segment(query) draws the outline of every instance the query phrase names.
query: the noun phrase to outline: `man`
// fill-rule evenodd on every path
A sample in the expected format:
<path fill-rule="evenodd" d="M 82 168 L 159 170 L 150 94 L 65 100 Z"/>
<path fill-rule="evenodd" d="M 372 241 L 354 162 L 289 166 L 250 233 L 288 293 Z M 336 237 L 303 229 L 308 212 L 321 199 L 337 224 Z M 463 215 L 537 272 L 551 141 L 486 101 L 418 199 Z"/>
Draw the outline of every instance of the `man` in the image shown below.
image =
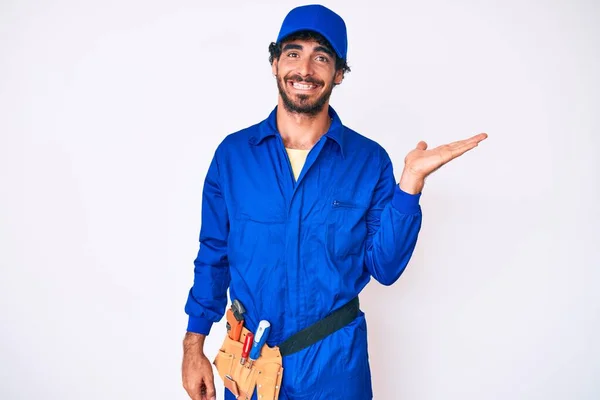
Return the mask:
<path fill-rule="evenodd" d="M 356 298 L 372 277 L 383 285 L 391 285 L 398 279 L 412 256 L 421 224 L 420 198 L 426 177 L 441 166 L 476 146 L 486 134 L 428 150 L 424 141 L 407 154 L 400 180 L 395 181 L 391 159 L 380 145 L 345 126 L 329 102 L 333 88 L 341 83 L 348 69 L 346 27 L 342 18 L 322 5 L 296 7 L 284 19 L 277 41 L 270 46 L 272 71 L 279 89 L 277 106 L 263 122 L 227 136 L 216 150 L 204 183 L 199 253 L 195 261 L 195 278 L 185 308 L 189 316 L 182 367 L 183 385 L 193 400 L 216 399 L 211 361 L 203 352 L 204 340 L 213 323 L 220 321 L 225 312 L 228 287 L 231 300 L 238 299 L 246 309 L 244 325 L 253 333 L 263 318 L 272 324 L 266 345 L 282 346 L 284 374 L 279 399 L 371 399 L 372 395 L 365 316 L 358 308 Z M 299 333 L 311 330 L 312 341 Z M 225 399 L 236 398 L 226 389 Z M 327 323 L 315 329 L 326 318 Z"/>

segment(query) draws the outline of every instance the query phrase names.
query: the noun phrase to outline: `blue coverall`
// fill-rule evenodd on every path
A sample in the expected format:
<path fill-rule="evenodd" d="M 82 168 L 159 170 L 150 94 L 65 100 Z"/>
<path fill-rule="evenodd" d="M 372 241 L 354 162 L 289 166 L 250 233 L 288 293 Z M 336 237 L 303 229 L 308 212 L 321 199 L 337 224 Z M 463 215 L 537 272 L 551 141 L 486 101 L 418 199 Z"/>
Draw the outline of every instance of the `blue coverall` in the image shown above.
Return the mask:
<path fill-rule="evenodd" d="M 357 296 L 372 278 L 384 285 L 391 285 L 399 278 L 411 258 L 421 226 L 420 194 L 409 194 L 400 189 L 394 176 L 392 163 L 386 151 L 378 143 L 344 126 L 334 109 L 328 106 L 332 122 L 329 130 L 310 151 L 300 176 L 295 180 L 282 139 L 276 128 L 276 108 L 262 122 L 226 136 L 215 151 L 203 187 L 199 252 L 195 260 L 194 279 L 185 307 L 189 319 L 187 331 L 208 335 L 212 325 L 224 317 L 228 287 L 231 299 L 239 299 L 246 309 L 245 326 L 254 332 L 261 318 L 268 320 L 272 326 L 267 345 L 276 346 L 295 333 L 309 326 Z M 356 320 L 318 343 L 283 359 L 284 372 L 280 400 L 349 399 L 363 400 L 372 398 L 372 391 L 365 317 L 362 311 Z M 233 399 L 226 389 L 226 399 Z"/>

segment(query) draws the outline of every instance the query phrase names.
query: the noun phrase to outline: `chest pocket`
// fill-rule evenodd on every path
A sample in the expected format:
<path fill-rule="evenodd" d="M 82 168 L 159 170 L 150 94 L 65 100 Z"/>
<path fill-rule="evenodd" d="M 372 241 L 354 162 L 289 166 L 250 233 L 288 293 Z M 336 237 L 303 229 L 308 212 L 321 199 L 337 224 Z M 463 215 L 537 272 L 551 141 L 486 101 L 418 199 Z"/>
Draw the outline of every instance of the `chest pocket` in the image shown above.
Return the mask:
<path fill-rule="evenodd" d="M 368 206 L 359 202 L 342 198 L 334 198 L 331 202 L 327 220 L 327 248 L 331 255 L 337 258 L 343 258 L 363 252 L 367 235 L 366 214 L 368 210 Z"/>
<path fill-rule="evenodd" d="M 246 220 L 266 224 L 271 224 L 284 223 L 286 220 L 286 212 L 283 200 L 277 201 L 266 199 L 262 196 L 255 196 L 249 195 L 247 200 L 241 201 L 235 206 L 235 219 L 243 221 Z"/>
<path fill-rule="evenodd" d="M 257 195 L 247 201 L 236 204 L 233 211 L 233 218 L 230 222 L 230 231 L 228 244 L 234 264 L 241 268 L 247 268 L 251 266 L 267 270 L 274 268 L 281 263 L 282 254 L 285 245 L 284 238 L 286 219 L 286 212 L 281 202 L 271 201 L 263 198 L 259 200 Z"/>

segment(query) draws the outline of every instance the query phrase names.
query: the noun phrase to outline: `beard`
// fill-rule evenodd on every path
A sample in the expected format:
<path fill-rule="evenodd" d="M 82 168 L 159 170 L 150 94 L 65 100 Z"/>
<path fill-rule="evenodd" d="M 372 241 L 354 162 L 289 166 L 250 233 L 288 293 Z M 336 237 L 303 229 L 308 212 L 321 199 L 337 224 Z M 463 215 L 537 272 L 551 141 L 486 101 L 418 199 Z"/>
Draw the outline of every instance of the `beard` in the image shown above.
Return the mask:
<path fill-rule="evenodd" d="M 277 84 L 280 95 L 283 101 L 284 108 L 291 113 L 303 114 L 309 116 L 314 116 L 321 112 L 331 95 L 334 86 L 333 81 L 326 87 L 324 82 L 311 77 L 303 78 L 297 74 L 290 77 L 283 78 L 277 77 Z M 293 95 L 293 99 L 288 95 L 285 90 L 288 80 L 293 80 L 294 82 L 308 84 L 315 84 L 325 88 L 325 90 L 321 95 L 311 102 L 310 100 L 310 96 L 301 94 Z"/>

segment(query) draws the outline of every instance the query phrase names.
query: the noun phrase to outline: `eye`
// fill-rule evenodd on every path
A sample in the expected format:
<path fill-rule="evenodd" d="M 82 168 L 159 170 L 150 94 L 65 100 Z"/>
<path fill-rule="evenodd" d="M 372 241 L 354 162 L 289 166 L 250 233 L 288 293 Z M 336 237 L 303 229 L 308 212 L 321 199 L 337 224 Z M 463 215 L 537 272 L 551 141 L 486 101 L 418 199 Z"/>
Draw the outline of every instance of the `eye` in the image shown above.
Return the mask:
<path fill-rule="evenodd" d="M 289 52 L 287 55 L 287 57 L 291 57 L 293 58 L 298 57 L 298 53 L 296 52 Z"/>
<path fill-rule="evenodd" d="M 323 62 L 327 62 L 330 60 L 325 56 L 319 55 L 321 56 L 317 56 L 316 60 Z"/>

